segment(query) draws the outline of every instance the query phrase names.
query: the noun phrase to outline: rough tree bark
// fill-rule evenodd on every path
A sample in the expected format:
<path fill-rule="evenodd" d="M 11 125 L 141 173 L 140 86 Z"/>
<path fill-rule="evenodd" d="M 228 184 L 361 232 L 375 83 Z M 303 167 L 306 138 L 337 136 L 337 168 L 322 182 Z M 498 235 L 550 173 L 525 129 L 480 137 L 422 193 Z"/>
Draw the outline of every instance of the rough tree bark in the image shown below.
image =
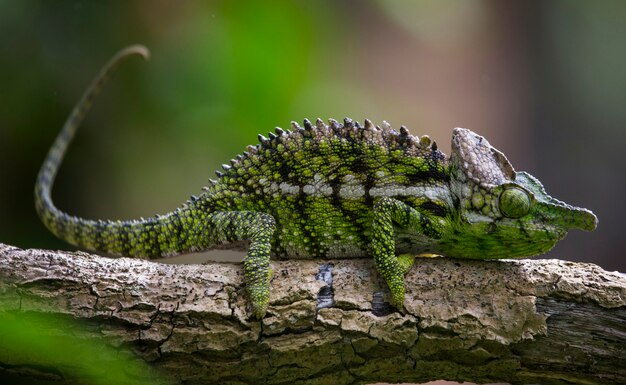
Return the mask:
<path fill-rule="evenodd" d="M 0 244 L 0 300 L 6 312 L 41 312 L 67 315 L 100 326 L 89 331 L 101 335 L 109 345 L 130 348 L 173 383 L 198 384 L 364 384 L 376 382 L 423 382 L 440 379 L 461 381 L 557 384 L 626 384 L 626 275 L 604 271 L 596 265 L 555 260 L 464 261 L 441 258 L 419 260 L 408 275 L 406 311 L 402 314 L 388 305 L 388 291 L 369 260 L 342 260 L 274 261 L 270 311 L 261 323 L 248 317 L 240 264 L 171 265 L 133 259 L 113 259 L 82 253 L 24 250 Z M 27 368 L 29 373 L 50 371 L 63 378 L 65 368 L 49 368 L 16 356 L 14 362 L 0 363 L 0 367 Z"/>

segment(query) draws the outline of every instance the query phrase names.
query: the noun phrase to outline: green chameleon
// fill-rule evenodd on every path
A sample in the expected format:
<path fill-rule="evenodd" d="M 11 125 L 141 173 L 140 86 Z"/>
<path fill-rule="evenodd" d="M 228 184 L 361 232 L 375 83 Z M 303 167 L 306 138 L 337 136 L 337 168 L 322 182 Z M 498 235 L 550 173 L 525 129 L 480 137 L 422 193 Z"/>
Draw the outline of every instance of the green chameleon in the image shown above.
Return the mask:
<path fill-rule="evenodd" d="M 415 137 L 403 126 L 396 130 L 384 121 L 379 128 L 366 119 L 363 125 L 346 118 L 342 125 L 334 120 L 291 124 L 292 130 L 275 129 L 267 138 L 259 134 L 259 142 L 229 162 L 198 198 L 194 196 L 182 206 L 169 213 L 145 219 L 125 221 L 91 220 L 72 216 L 56 208 L 51 199 L 51 188 L 63 157 L 79 125 L 109 74 L 124 58 L 136 54 L 148 57 L 148 50 L 142 46 L 131 46 L 119 52 L 105 65 L 73 110 L 49 152 L 38 175 L 35 188 L 36 209 L 44 224 L 58 237 L 81 248 L 130 257 L 155 258 L 214 248 L 247 249 L 243 264 L 246 287 L 254 316 L 260 319 L 266 314 L 269 300 L 270 258 L 353 258 L 373 256 L 377 269 L 390 288 L 394 306 L 401 309 L 404 302 L 404 276 L 413 264 L 413 256 L 422 253 L 435 253 L 450 257 L 480 259 L 522 257 L 545 253 L 573 227 L 589 231 L 596 228 L 597 218 L 589 210 L 573 207 L 547 195 L 541 183 L 527 172 L 515 172 L 505 156 L 480 136 L 467 129 L 457 128 L 452 133 L 452 156 L 447 158 L 427 136 Z"/>

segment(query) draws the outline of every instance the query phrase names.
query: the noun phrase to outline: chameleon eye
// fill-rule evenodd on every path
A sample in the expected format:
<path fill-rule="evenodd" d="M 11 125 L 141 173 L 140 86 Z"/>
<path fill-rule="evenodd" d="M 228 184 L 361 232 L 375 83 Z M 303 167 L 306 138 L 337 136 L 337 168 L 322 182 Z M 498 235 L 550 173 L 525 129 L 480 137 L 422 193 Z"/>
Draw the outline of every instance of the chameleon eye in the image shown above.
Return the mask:
<path fill-rule="evenodd" d="M 500 196 L 499 201 L 499 209 L 503 215 L 509 218 L 519 218 L 527 214 L 530 209 L 531 201 L 527 192 L 517 187 L 509 187 L 504 190 Z"/>

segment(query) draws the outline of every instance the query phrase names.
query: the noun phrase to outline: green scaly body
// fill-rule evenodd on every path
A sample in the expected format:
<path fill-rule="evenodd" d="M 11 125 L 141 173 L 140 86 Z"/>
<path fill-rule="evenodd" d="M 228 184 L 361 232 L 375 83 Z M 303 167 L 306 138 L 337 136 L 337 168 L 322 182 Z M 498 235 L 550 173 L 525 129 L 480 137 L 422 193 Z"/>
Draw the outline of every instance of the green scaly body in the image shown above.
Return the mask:
<path fill-rule="evenodd" d="M 132 221 L 95 221 L 71 216 L 57 209 L 51 200 L 50 191 L 59 166 L 69 144 L 95 96 L 111 71 L 122 59 L 133 54 L 149 55 L 145 47 L 133 46 L 121 51 L 104 67 L 73 111 L 51 149 L 39 173 L 35 189 L 36 208 L 45 225 L 57 236 L 76 246 L 117 255 L 147 258 L 160 257 L 213 248 L 247 248 L 244 273 L 254 315 L 260 318 L 266 313 L 269 296 L 269 258 L 344 258 L 373 256 L 379 271 L 390 287 L 395 307 L 402 307 L 404 299 L 404 276 L 414 260 L 406 254 L 432 253 L 461 258 L 504 258 L 530 256 L 547 251 L 572 228 L 594 230 L 597 218 L 588 210 L 572 207 L 548 196 L 539 182 L 527 173 L 514 171 L 504 155 L 494 148 L 483 138 L 466 129 L 454 129 L 451 158 L 446 158 L 428 137 L 413 137 L 404 126 L 397 131 L 384 122 L 379 128 L 366 119 L 363 127 L 348 118 L 341 124 L 331 119 L 327 125 L 318 119 L 314 125 L 305 120 L 302 128 L 294 122 L 289 132 L 278 128 L 266 138 L 259 134 L 259 142 L 227 164 L 199 197 L 192 197 L 185 205 L 166 215 Z"/>

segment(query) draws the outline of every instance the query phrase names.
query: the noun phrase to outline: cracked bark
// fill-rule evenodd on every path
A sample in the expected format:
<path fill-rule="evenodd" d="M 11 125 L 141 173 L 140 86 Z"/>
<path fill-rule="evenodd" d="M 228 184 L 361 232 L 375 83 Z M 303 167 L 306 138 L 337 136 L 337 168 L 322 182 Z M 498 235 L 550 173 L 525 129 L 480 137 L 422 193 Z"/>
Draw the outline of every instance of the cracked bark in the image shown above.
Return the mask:
<path fill-rule="evenodd" d="M 459 381 L 558 384 L 626 384 L 626 275 L 604 271 L 596 265 L 555 260 L 464 261 L 441 258 L 419 260 L 407 276 L 406 310 L 403 315 L 388 305 L 388 292 L 369 259 L 340 260 L 274 261 L 270 311 L 261 323 L 248 317 L 240 264 L 170 265 L 128 258 L 112 259 L 83 253 L 25 250 L 0 244 L 0 302 L 8 313 L 30 312 L 58 314 L 93 324 L 88 333 L 102 337 L 109 345 L 129 349 L 158 370 L 167 383 L 204 384 L 366 384 L 376 382 L 423 382 L 439 379 Z M 18 355 L 10 362 L 0 362 L 0 369 L 10 367 L 13 372 L 43 375 L 48 371 L 68 380 L 63 368 L 51 368 Z"/>

